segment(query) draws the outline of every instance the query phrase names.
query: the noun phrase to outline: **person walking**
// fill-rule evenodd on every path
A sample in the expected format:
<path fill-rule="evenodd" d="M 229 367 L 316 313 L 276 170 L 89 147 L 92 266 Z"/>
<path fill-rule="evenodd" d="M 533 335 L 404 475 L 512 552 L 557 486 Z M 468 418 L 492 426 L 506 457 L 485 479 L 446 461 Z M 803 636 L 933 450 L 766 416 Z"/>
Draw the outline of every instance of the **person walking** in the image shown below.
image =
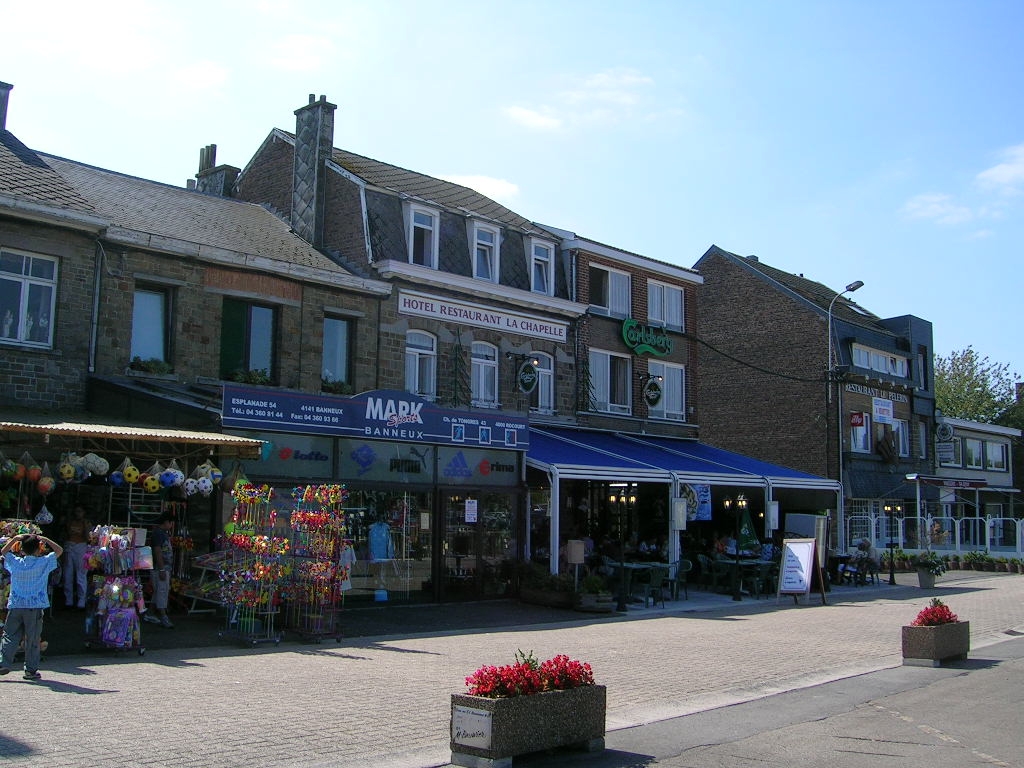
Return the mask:
<path fill-rule="evenodd" d="M 92 527 L 82 504 L 75 504 L 71 518 L 65 521 L 64 530 L 65 550 L 63 579 L 65 606 L 85 609 L 87 593 L 87 571 L 84 558 L 87 547 L 89 533 Z"/>
<path fill-rule="evenodd" d="M 147 611 L 143 619 L 149 623 L 159 624 L 167 628 L 174 628 L 167 614 L 173 558 L 173 550 L 170 536 L 174 526 L 174 517 L 166 512 L 160 515 L 153 530 L 152 543 L 154 566 L 151 576 L 153 593 L 152 602 L 153 611 Z"/>
<path fill-rule="evenodd" d="M 0 676 L 10 673 L 14 655 L 23 636 L 25 652 L 23 677 L 27 680 L 37 680 L 41 678 L 38 668 L 40 660 L 40 638 L 44 611 L 50 604 L 48 589 L 49 574 L 58 568 L 63 548 L 44 535 L 20 534 L 9 539 L 0 550 L 5 569 L 11 574 L 10 595 L 8 601 L 8 614 L 0 646 Z M 41 555 L 41 548 L 44 543 L 51 551 Z M 20 543 L 20 554 L 13 551 L 16 543 Z"/>

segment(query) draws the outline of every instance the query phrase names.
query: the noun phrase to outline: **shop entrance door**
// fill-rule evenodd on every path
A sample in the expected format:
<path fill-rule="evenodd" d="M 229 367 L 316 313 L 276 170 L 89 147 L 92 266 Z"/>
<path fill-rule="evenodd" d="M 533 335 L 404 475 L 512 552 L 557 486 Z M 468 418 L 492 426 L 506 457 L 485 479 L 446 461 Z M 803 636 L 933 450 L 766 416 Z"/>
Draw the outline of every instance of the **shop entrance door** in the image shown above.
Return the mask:
<path fill-rule="evenodd" d="M 442 509 L 445 525 L 441 557 L 441 600 L 448 601 L 504 596 L 509 593 L 519 548 L 516 536 L 515 511 L 518 497 L 514 492 L 470 492 L 446 495 Z"/>

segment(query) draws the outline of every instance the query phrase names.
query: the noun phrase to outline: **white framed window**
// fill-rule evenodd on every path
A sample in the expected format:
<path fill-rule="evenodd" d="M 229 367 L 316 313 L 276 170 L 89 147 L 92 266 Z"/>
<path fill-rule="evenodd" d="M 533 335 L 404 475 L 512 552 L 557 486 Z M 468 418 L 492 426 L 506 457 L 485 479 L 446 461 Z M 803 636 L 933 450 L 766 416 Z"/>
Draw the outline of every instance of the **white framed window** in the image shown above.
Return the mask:
<path fill-rule="evenodd" d="M 649 409 L 649 414 L 651 418 L 681 421 L 686 421 L 685 367 L 651 360 L 648 364 L 649 375 L 662 377 L 660 383 L 662 391 L 661 401 L 655 406 Z"/>
<path fill-rule="evenodd" d="M 617 317 L 627 318 L 630 313 L 630 277 L 628 273 L 615 271 L 596 265 L 591 265 L 589 271 L 590 306 L 593 313 Z"/>
<path fill-rule="evenodd" d="M 984 442 L 980 439 L 964 437 L 963 441 L 964 467 L 972 469 L 984 469 Z"/>
<path fill-rule="evenodd" d="M 472 221 L 472 251 L 474 255 L 474 277 L 491 282 L 498 282 L 500 233 L 498 229 Z"/>
<path fill-rule="evenodd" d="M 405 356 L 406 384 L 406 390 L 430 401 L 436 398 L 436 373 L 437 345 L 435 337 L 427 333 L 416 330 L 409 330 L 406 335 L 406 352 Z"/>
<path fill-rule="evenodd" d="M 990 471 L 1008 471 L 1008 446 L 1004 443 L 990 442 L 986 442 L 985 447 L 985 459 L 986 469 Z"/>
<path fill-rule="evenodd" d="M 140 286 L 135 289 L 133 299 L 130 359 L 144 361 L 155 360 L 166 363 L 170 362 L 169 346 L 171 337 L 170 318 L 171 301 L 170 292 L 165 288 Z"/>
<path fill-rule="evenodd" d="M 535 366 L 538 377 L 536 386 L 530 395 L 530 410 L 538 413 L 549 414 L 554 413 L 554 382 L 553 359 L 550 355 L 542 353 L 531 353 L 531 357 L 536 362 Z"/>
<path fill-rule="evenodd" d="M 632 369 L 630 357 L 615 354 L 598 350 L 591 350 L 589 354 L 589 362 L 593 401 L 592 406 L 596 411 L 622 414 L 631 414 L 631 377 Z"/>
<path fill-rule="evenodd" d="M 852 357 L 854 366 L 907 379 L 909 374 L 908 359 L 905 357 L 873 349 L 860 344 L 853 344 L 852 349 Z"/>
<path fill-rule="evenodd" d="M 430 209 L 418 206 L 409 206 L 408 211 L 408 227 L 407 236 L 409 251 L 409 263 L 436 269 L 440 228 L 438 212 Z"/>
<path fill-rule="evenodd" d="M 681 288 L 654 281 L 648 281 L 648 324 L 660 326 L 675 330 L 682 331 L 684 326 L 684 294 Z"/>
<path fill-rule="evenodd" d="M 351 321 L 343 318 L 325 317 L 322 358 L 322 387 L 335 387 L 351 383 L 350 363 Z"/>
<path fill-rule="evenodd" d="M 25 345 L 46 348 L 52 347 L 58 264 L 54 258 L 0 250 L 0 339 Z"/>
<path fill-rule="evenodd" d="M 554 247 L 550 244 L 535 240 L 531 240 L 531 291 L 545 295 L 553 295 L 553 279 Z"/>
<path fill-rule="evenodd" d="M 471 381 L 471 396 L 473 405 L 479 407 L 494 408 L 498 407 L 498 352 L 496 346 L 483 342 L 473 342 L 471 349 L 472 364 Z"/>
<path fill-rule="evenodd" d="M 909 457 L 910 453 L 910 441 L 909 422 L 906 420 L 894 419 L 892 426 L 895 438 L 899 456 L 904 457 Z"/>
<path fill-rule="evenodd" d="M 940 466 L 951 467 L 960 467 L 963 463 L 963 459 L 962 442 L 961 438 L 955 438 L 950 441 L 953 449 L 953 456 L 951 460 L 945 461 L 940 461 Z"/>
<path fill-rule="evenodd" d="M 871 414 L 866 412 L 855 412 L 851 413 L 850 430 L 850 441 L 851 451 L 859 453 L 872 453 L 874 449 L 872 435 L 872 425 Z"/>

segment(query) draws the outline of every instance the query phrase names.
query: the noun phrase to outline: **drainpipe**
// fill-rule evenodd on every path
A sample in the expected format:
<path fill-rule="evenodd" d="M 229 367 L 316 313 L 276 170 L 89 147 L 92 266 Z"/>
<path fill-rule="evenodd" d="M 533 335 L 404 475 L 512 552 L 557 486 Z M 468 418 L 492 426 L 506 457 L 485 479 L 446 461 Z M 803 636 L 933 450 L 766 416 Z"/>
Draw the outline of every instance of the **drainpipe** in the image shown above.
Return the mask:
<path fill-rule="evenodd" d="M 549 571 L 553 574 L 558 574 L 558 560 L 559 554 L 558 549 L 560 512 L 559 508 L 560 490 L 560 478 L 556 467 L 551 467 L 549 472 L 550 486 L 550 495 L 548 512 L 550 517 L 549 556 Z"/>
<path fill-rule="evenodd" d="M 101 276 L 105 258 L 105 252 L 101 242 L 98 238 L 96 241 L 94 273 L 93 299 L 92 314 L 90 322 L 90 336 L 88 362 L 88 373 L 95 373 L 95 368 L 98 340 L 98 321 L 100 301 Z"/>

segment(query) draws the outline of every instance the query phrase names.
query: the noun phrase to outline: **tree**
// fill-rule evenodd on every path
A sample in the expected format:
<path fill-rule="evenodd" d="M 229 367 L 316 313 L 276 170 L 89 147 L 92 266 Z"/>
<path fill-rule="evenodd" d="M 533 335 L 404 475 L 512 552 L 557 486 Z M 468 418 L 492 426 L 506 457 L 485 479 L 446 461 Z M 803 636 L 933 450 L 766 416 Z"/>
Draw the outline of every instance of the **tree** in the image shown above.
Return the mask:
<path fill-rule="evenodd" d="M 970 346 L 964 350 L 952 352 L 948 357 L 936 356 L 934 362 L 936 406 L 946 416 L 985 423 L 997 423 L 1008 426 L 1021 426 L 1018 422 L 1024 420 L 1024 408 L 1017 402 L 1016 391 L 1021 376 L 1010 371 L 1008 364 L 991 362 L 988 357 L 982 357 Z"/>

